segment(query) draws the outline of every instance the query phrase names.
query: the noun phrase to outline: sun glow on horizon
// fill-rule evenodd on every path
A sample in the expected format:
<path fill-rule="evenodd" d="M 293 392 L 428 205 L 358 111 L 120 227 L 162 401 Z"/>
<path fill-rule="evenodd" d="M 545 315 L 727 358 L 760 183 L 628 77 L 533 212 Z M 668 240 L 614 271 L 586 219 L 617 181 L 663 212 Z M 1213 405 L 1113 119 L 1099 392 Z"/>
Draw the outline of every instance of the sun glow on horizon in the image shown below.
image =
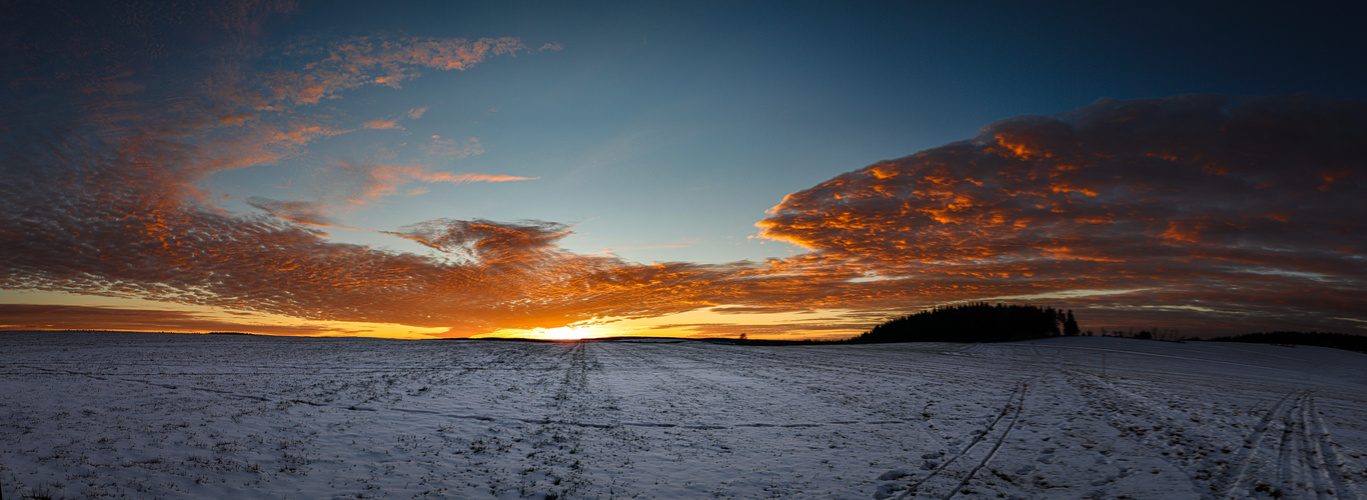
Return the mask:
<path fill-rule="evenodd" d="M 572 327 L 558 327 L 554 328 L 533 330 L 533 334 L 538 338 L 553 340 L 580 340 L 591 335 L 583 329 Z"/>
<path fill-rule="evenodd" d="M 609 337 L 620 334 L 616 332 L 601 331 L 598 327 L 602 325 L 589 325 L 587 326 L 570 326 L 547 328 L 519 329 L 503 329 L 487 334 L 476 335 L 471 338 L 517 338 L 562 341 L 574 341 L 592 338 Z"/>

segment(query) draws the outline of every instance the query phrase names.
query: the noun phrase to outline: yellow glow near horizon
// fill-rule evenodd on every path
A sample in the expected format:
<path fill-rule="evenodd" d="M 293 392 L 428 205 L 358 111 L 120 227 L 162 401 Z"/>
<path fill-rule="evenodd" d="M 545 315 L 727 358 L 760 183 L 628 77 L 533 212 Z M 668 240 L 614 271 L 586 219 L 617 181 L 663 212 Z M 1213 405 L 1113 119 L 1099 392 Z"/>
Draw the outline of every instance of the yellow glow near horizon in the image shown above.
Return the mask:
<path fill-rule="evenodd" d="M 522 338 L 548 340 L 579 340 L 589 338 L 593 338 L 617 336 L 621 333 L 610 327 L 605 328 L 606 325 L 594 325 L 576 326 L 572 325 L 563 327 L 523 329 L 502 329 L 486 334 L 475 335 L 471 338 Z"/>
<path fill-rule="evenodd" d="M 579 340 L 585 337 L 586 332 L 581 329 L 570 327 L 556 327 L 558 328 L 538 329 L 540 331 L 534 331 L 534 335 L 540 338 L 552 340 Z"/>
<path fill-rule="evenodd" d="M 752 339 L 836 339 L 856 336 L 871 327 L 872 323 L 854 322 L 843 316 L 851 311 L 834 309 L 740 314 L 728 314 L 708 309 L 699 309 L 665 316 L 624 320 L 605 325 L 620 332 L 624 336 L 692 337 L 728 337 L 733 338 L 744 332 Z M 836 325 L 849 324 L 847 328 L 808 330 L 811 325 Z"/>
<path fill-rule="evenodd" d="M 649 318 L 624 319 L 612 318 L 597 318 L 589 322 L 561 327 L 524 329 L 503 329 L 473 336 L 473 338 L 522 338 L 552 340 L 574 340 L 610 337 L 676 337 L 689 338 L 712 337 L 737 337 L 743 332 L 753 339 L 837 339 L 855 336 L 873 326 L 862 322 L 851 323 L 846 310 L 822 310 L 740 314 L 727 314 L 705 309 Z M 825 328 L 826 325 L 848 323 L 848 328 Z M 811 329 L 813 325 L 824 328 Z"/>
<path fill-rule="evenodd" d="M 852 323 L 846 310 L 822 310 L 737 314 L 718 312 L 721 306 L 649 318 L 599 318 L 559 327 L 524 329 L 503 329 L 471 336 L 475 338 L 499 337 L 570 341 L 593 338 L 642 336 L 655 337 L 736 337 L 744 332 L 752 339 L 829 339 L 855 336 L 873 325 L 856 321 Z M 185 314 L 170 317 L 165 324 L 92 322 L 88 324 L 62 324 L 57 329 L 120 329 L 201 333 L 211 331 L 237 331 L 271 335 L 377 337 L 401 339 L 424 339 L 452 337 L 447 328 L 378 323 L 310 320 L 258 312 L 234 311 L 204 306 L 159 302 L 139 298 L 90 296 L 59 292 L 28 292 L 0 291 L 0 304 L 25 304 L 68 305 L 129 311 L 171 311 Z M 830 328 L 843 323 L 849 328 Z"/>

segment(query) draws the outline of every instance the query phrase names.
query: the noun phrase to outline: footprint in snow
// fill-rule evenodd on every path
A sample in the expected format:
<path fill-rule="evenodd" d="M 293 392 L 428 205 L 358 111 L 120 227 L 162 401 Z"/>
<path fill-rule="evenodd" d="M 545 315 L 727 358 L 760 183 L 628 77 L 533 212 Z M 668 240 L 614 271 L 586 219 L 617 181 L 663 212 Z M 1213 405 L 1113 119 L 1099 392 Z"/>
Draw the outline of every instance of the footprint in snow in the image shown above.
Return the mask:
<path fill-rule="evenodd" d="M 910 476 L 911 472 L 906 469 L 899 469 L 901 468 L 888 471 L 879 476 L 877 479 L 881 481 L 891 481 L 899 479 L 903 477 Z"/>
<path fill-rule="evenodd" d="M 890 482 L 879 485 L 873 496 L 876 500 L 883 500 L 892 497 L 901 491 L 907 488 L 906 484 L 895 482 Z"/>

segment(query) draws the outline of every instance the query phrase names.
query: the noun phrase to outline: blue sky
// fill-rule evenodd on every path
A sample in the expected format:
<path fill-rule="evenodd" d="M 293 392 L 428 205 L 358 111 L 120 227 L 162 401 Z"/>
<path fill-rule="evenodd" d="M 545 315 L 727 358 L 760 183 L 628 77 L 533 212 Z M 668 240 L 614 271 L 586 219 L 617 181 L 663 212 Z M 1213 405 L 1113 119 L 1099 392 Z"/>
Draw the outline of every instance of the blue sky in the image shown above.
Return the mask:
<path fill-rule="evenodd" d="M 273 32 L 279 44 L 301 36 L 405 35 L 479 38 L 513 36 L 530 46 L 559 43 L 565 50 L 492 58 L 465 72 L 429 72 L 397 89 L 373 86 L 324 104 L 361 120 L 427 107 L 424 118 L 405 123 L 406 131 L 371 131 L 337 137 L 316 148 L 354 159 L 375 155 L 373 148 L 438 135 L 459 140 L 478 139 L 484 153 L 435 165 L 446 170 L 540 177 L 523 183 L 434 187 L 433 195 L 387 201 L 385 209 L 356 212 L 358 226 L 387 229 L 435 217 L 531 218 L 576 224 L 576 234 L 562 243 L 575 251 L 678 245 L 688 246 L 618 251 L 632 260 L 723 262 L 786 255 L 791 249 L 745 239 L 766 210 L 791 193 L 868 164 L 968 138 L 989 122 L 1024 114 L 1049 114 L 1084 106 L 1102 97 L 1129 99 L 1210 93 L 1245 96 L 1309 93 L 1329 97 L 1362 98 L 1363 70 L 1342 58 L 1363 41 L 1351 24 L 1354 12 L 1298 7 L 1271 8 L 1157 4 L 1118 7 L 1080 3 L 1040 7 L 1014 4 L 780 3 L 735 5 L 729 2 L 670 5 L 545 3 L 453 5 L 445 3 L 354 4 L 303 5 Z"/>

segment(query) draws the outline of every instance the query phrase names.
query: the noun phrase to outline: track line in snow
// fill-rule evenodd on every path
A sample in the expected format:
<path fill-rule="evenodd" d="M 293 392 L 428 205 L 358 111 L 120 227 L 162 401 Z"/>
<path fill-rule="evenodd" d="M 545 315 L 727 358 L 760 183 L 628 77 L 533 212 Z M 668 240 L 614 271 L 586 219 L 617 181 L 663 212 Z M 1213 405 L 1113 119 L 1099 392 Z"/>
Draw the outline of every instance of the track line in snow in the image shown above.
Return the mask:
<path fill-rule="evenodd" d="M 1319 415 L 1313 390 L 1304 390 L 1286 395 L 1265 412 L 1250 434 L 1244 438 L 1244 445 L 1232 459 L 1222 477 L 1212 482 L 1215 498 L 1245 498 L 1256 494 L 1277 498 L 1283 497 L 1329 499 L 1355 499 L 1363 497 L 1351 480 L 1351 472 L 1347 471 L 1328 430 Z"/>
<path fill-rule="evenodd" d="M 1280 443 L 1276 446 L 1277 460 L 1285 472 L 1291 461 L 1289 456 L 1290 444 L 1290 416 L 1306 396 L 1305 391 L 1285 395 L 1265 411 L 1251 433 L 1243 439 L 1243 444 L 1229 461 L 1222 476 L 1211 482 L 1211 489 L 1217 491 L 1217 498 L 1239 498 L 1235 490 L 1253 480 L 1249 477 L 1249 471 L 1268 437 L 1273 424 L 1279 421 L 1287 421 Z M 1252 491 L 1260 487 L 1255 485 L 1248 491 Z"/>
<path fill-rule="evenodd" d="M 1028 388 L 1024 383 L 1022 383 L 1019 400 L 1015 407 L 1015 410 L 1008 425 L 1002 433 L 996 440 L 986 456 L 972 469 L 968 473 L 960 482 L 945 498 L 948 499 L 956 495 L 963 489 L 979 470 L 985 466 L 991 459 L 995 457 L 998 451 L 1019 420 L 1020 415 L 1023 409 L 1026 395 Z"/>
<path fill-rule="evenodd" d="M 1194 357 L 1165 354 L 1152 353 L 1134 350 L 1123 350 L 1119 349 L 1073 346 L 1028 346 L 1051 349 L 1065 349 L 1091 351 L 1108 352 L 1131 355 L 1175 359 L 1191 361 L 1195 361 L 1203 363 L 1213 363 L 1264 369 L 1279 369 L 1275 367 L 1270 367 L 1263 365 Z M 999 344 L 1003 347 L 1027 347 L 1011 344 Z"/>
<path fill-rule="evenodd" d="M 1244 437 L 1229 436 L 1222 426 L 1213 428 L 1204 422 L 1212 417 L 1189 409 L 1174 402 L 1165 403 L 1120 387 L 1114 382 L 1091 373 L 1073 370 L 1061 370 L 1088 400 L 1088 404 L 1102 412 L 1107 423 L 1144 452 L 1146 456 L 1163 461 L 1183 474 L 1197 491 L 1205 490 L 1204 498 L 1225 498 L 1220 494 L 1232 483 L 1241 464 L 1249 463 L 1253 447 L 1242 441 L 1233 441 Z M 1251 440 L 1260 439 L 1258 429 L 1263 429 L 1281 413 L 1295 393 L 1285 394 L 1260 415 L 1261 424 L 1254 424 L 1255 431 L 1247 437 Z"/>
<path fill-rule="evenodd" d="M 970 454 L 978 444 L 982 443 L 985 439 L 1007 416 L 1011 414 L 1011 419 L 1006 429 L 994 439 L 992 448 L 962 479 L 944 498 L 949 498 L 957 494 L 973 475 L 987 463 L 995 454 L 1008 435 L 1018 419 L 1025 400 L 1027 385 L 1027 381 L 1020 381 L 1010 394 L 1006 403 L 996 417 L 979 433 L 975 436 L 965 448 L 934 469 L 925 477 L 907 486 L 905 490 L 896 500 L 903 500 L 916 493 L 956 462 Z"/>
<path fill-rule="evenodd" d="M 1307 444 L 1306 451 L 1307 457 L 1312 463 L 1310 467 L 1323 487 L 1318 491 L 1329 493 L 1339 498 L 1347 498 L 1356 499 L 1362 496 L 1354 484 L 1348 481 L 1348 474 L 1344 469 L 1342 460 L 1337 451 L 1337 447 L 1330 439 L 1330 433 L 1320 416 L 1313 393 L 1308 391 L 1301 407 L 1302 430 Z"/>
<path fill-rule="evenodd" d="M 277 400 L 261 396 L 236 393 L 230 391 L 185 385 L 167 384 L 138 379 L 120 378 L 112 380 L 153 386 L 169 390 L 189 390 L 217 394 L 227 398 L 263 402 L 283 402 L 353 411 L 390 411 L 402 413 L 434 415 L 452 419 L 491 422 L 518 423 L 544 425 L 550 424 L 589 428 L 615 428 L 619 426 L 638 427 L 682 428 L 696 430 L 718 430 L 738 428 L 816 428 L 830 426 L 861 425 L 906 425 L 906 420 L 844 421 L 802 423 L 756 422 L 725 425 L 706 423 L 677 423 L 638 421 L 610 422 L 597 422 L 571 418 L 540 418 L 494 417 L 489 415 L 452 413 L 394 406 L 372 407 L 346 403 L 321 403 L 300 399 L 283 399 Z M 571 384 L 582 390 L 584 383 L 576 378 L 575 372 L 568 370 L 554 397 L 556 402 L 568 399 L 572 393 Z M 29 367 L 46 374 L 81 376 L 108 382 L 109 378 L 82 372 L 35 367 Z M 583 344 L 571 349 L 568 357 L 575 358 L 575 352 L 582 352 Z M 571 367 L 576 365 L 571 361 Z"/>

